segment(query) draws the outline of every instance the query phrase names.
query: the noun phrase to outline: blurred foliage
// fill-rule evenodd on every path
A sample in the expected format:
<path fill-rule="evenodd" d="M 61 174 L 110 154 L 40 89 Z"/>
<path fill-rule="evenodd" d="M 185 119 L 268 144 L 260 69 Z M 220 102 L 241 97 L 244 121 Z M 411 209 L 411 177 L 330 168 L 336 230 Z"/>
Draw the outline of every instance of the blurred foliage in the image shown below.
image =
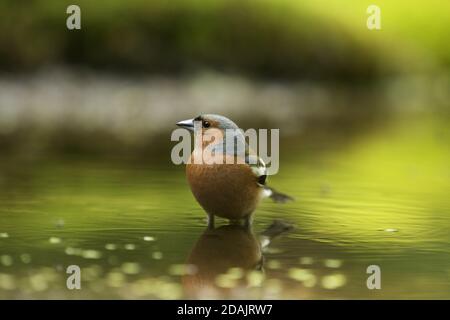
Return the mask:
<path fill-rule="evenodd" d="M 382 8 L 382 31 L 369 31 L 366 27 L 368 1 L 335 1 L 253 0 L 249 1 L 225 0 L 204 1 L 200 0 L 181 0 L 77 1 L 82 13 L 82 30 L 70 32 L 66 27 L 66 7 L 74 2 L 66 0 L 16 1 L 5 0 L 0 3 L 0 71 L 32 70 L 50 64 L 68 64 L 135 72 L 180 73 L 205 68 L 265 77 L 309 78 L 351 80 L 369 79 L 400 70 L 404 67 L 429 67 L 430 61 L 446 66 L 450 64 L 449 31 L 449 3 L 436 0 L 428 1 L 426 6 L 418 1 L 377 1 Z"/>

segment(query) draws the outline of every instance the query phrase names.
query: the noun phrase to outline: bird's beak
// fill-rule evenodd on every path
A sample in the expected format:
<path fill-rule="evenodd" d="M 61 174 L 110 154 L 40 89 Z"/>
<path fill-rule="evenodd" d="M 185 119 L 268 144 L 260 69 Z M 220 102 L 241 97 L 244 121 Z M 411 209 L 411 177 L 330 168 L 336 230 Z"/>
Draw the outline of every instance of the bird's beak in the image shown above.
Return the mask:
<path fill-rule="evenodd" d="M 184 120 L 177 123 L 176 125 L 180 127 L 185 128 L 191 131 L 194 131 L 194 119 L 187 119 L 189 120 Z"/>

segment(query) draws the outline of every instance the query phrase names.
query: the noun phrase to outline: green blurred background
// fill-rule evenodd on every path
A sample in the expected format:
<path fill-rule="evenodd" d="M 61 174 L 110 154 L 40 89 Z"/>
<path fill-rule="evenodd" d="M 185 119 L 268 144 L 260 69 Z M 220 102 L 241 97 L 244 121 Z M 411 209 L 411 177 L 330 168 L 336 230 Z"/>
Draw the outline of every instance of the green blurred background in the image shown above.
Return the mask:
<path fill-rule="evenodd" d="M 341 117 L 347 122 L 349 113 L 363 117 L 384 116 L 399 108 L 406 112 L 419 109 L 447 113 L 450 55 L 448 14 L 450 5 L 438 1 L 427 3 L 403 1 L 377 1 L 382 10 L 382 30 L 369 30 L 366 26 L 368 1 L 287 1 L 154 1 L 126 1 L 81 1 L 77 3 L 82 9 L 82 30 L 68 30 L 65 26 L 69 1 L 3 1 L 0 5 L 0 61 L 1 81 L 0 148 L 7 150 L 31 143 L 52 148 L 113 149 L 114 153 L 122 145 L 146 148 L 146 141 L 169 127 L 181 116 L 205 112 L 223 113 L 238 119 L 241 125 L 269 124 L 278 127 L 285 125 L 285 133 L 299 133 L 299 128 L 312 123 L 305 118 Z M 87 136 L 92 137 L 93 131 L 100 142 L 94 148 L 92 138 L 85 144 Z M 114 139 L 114 147 L 108 144 L 109 139 Z M 31 128 L 41 132 L 37 137 Z"/>
<path fill-rule="evenodd" d="M 273 186 L 294 196 L 297 202 L 280 207 L 266 201 L 256 213 L 255 234 L 279 218 L 295 224 L 295 230 L 274 242 L 274 248 L 264 253 L 269 267 L 257 286 L 252 275 L 250 288 L 212 297 L 280 298 L 450 298 L 450 206 L 449 197 L 450 129 L 450 2 L 435 0 L 424 1 L 252 0 L 182 0 L 76 1 L 81 9 L 81 30 L 66 29 L 66 8 L 75 2 L 62 0 L 21 1 L 6 0 L 0 1 L 0 298 L 187 298 L 180 281 L 181 267 L 204 229 L 203 213 L 189 192 L 182 169 L 170 162 L 170 134 L 176 122 L 203 113 L 218 113 L 228 116 L 244 128 L 280 128 L 281 172 L 269 180 Z M 78 292 L 66 290 L 64 267 L 75 263 L 82 266 L 84 289 Z M 383 267 L 383 291 L 367 291 L 365 269 L 371 263 Z M 368 30 L 366 8 L 373 3 L 381 8 L 381 30 Z"/>

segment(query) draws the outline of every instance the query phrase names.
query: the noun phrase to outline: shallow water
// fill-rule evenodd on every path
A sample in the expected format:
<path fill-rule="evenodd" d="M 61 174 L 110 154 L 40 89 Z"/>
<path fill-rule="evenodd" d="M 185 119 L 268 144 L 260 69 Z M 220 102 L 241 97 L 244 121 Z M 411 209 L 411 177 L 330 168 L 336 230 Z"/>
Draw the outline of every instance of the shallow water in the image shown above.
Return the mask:
<path fill-rule="evenodd" d="M 184 169 L 170 164 L 168 155 L 161 161 L 136 162 L 123 159 L 95 159 L 70 157 L 21 161 L 1 159 L 0 167 L 0 298 L 142 298 L 173 299 L 190 297 L 215 298 L 450 298 L 450 266 L 449 131 L 447 118 L 420 117 L 388 121 L 377 129 L 353 138 L 351 142 L 335 145 L 332 132 L 318 143 L 288 139 L 281 142 L 282 157 L 279 174 L 269 179 L 271 185 L 295 197 L 295 202 L 282 205 L 266 201 L 257 209 L 252 233 L 219 219 L 217 230 L 206 230 L 205 214 L 193 199 L 184 177 Z M 277 219 L 291 223 L 295 228 L 273 239 L 267 247 L 260 248 L 260 233 Z M 67 290 L 65 269 L 70 265 L 80 265 L 82 275 L 81 290 Z M 366 285 L 368 265 L 378 265 L 381 269 L 381 290 L 369 290 Z"/>

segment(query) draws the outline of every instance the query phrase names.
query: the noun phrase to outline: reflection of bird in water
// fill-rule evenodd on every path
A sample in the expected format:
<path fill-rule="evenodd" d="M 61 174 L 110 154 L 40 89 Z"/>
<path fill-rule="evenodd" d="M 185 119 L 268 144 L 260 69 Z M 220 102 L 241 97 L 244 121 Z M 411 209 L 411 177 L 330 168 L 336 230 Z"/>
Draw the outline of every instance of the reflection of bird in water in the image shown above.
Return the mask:
<path fill-rule="evenodd" d="M 282 221 L 275 221 L 270 227 L 259 235 L 255 236 L 251 229 L 246 226 L 236 225 L 226 225 L 214 229 L 208 228 L 200 237 L 191 251 L 187 263 L 196 267 L 196 273 L 184 276 L 183 281 L 183 285 L 186 295 L 190 298 L 216 298 L 220 297 L 224 298 L 235 295 L 237 290 L 244 290 L 247 286 L 246 273 L 253 271 L 262 271 L 264 258 L 262 252 L 262 248 L 268 246 L 274 237 L 292 228 L 292 226 Z"/>
<path fill-rule="evenodd" d="M 208 221 L 209 225 L 214 225 L 214 215 L 232 220 L 244 219 L 250 224 L 252 214 L 262 197 L 269 197 L 276 202 L 285 202 L 293 198 L 276 191 L 266 185 L 267 170 L 264 161 L 250 149 L 242 132 L 234 122 L 227 118 L 219 115 L 208 114 L 199 116 L 197 118 L 178 122 L 178 126 L 194 131 L 195 139 L 202 142 L 196 144 L 190 159 L 193 163 L 188 163 L 186 167 L 187 178 L 191 189 L 196 199 L 208 214 Z"/>

